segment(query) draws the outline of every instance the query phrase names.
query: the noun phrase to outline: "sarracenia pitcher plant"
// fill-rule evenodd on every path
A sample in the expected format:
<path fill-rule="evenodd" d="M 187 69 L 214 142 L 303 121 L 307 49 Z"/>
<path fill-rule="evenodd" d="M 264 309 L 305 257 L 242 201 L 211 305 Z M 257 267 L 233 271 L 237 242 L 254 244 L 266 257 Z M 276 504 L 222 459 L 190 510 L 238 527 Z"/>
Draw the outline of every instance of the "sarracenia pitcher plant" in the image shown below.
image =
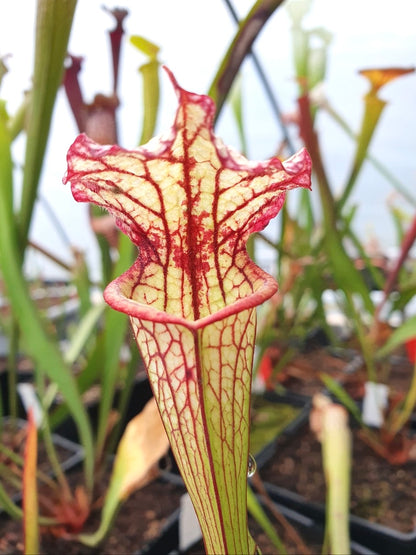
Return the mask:
<path fill-rule="evenodd" d="M 105 299 L 114 309 L 128 313 L 174 454 L 198 516 L 208 553 L 255 553 L 257 548 L 247 529 L 247 482 L 251 375 L 256 323 L 256 307 L 275 293 L 277 282 L 249 259 L 245 246 L 250 233 L 263 229 L 282 207 L 286 190 L 310 186 L 311 162 L 305 149 L 282 163 L 277 157 L 264 162 L 251 162 L 224 145 L 213 133 L 214 102 L 208 97 L 184 91 L 167 69 L 179 99 L 179 106 L 170 132 L 131 152 L 116 146 L 100 146 L 84 135 L 79 136 L 69 150 L 66 182 L 70 182 L 74 199 L 101 205 L 114 215 L 118 225 L 138 247 L 138 257 L 134 265 L 105 289 Z"/>

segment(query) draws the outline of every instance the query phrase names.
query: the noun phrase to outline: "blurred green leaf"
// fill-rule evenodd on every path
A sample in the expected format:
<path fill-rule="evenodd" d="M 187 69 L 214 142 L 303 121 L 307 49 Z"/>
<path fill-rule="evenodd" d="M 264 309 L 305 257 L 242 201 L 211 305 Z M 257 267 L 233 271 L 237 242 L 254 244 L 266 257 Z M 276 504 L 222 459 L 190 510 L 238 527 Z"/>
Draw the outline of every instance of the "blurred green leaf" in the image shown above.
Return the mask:
<path fill-rule="evenodd" d="M 103 301 L 92 306 L 82 319 L 77 327 L 76 331 L 71 338 L 69 346 L 65 353 L 65 360 L 67 364 L 72 365 L 77 360 L 90 337 L 96 332 L 97 325 L 107 305 Z"/>
<path fill-rule="evenodd" d="M 411 417 L 414 411 L 416 404 L 416 362 L 413 368 L 413 372 L 411 382 L 405 396 L 404 400 L 400 405 L 395 407 L 389 415 L 387 426 L 386 426 L 389 433 L 394 435 L 398 434 L 403 427 L 404 427 Z M 416 334 L 412 337 L 415 338 Z"/>
<path fill-rule="evenodd" d="M 381 162 L 370 153 L 367 150 L 366 158 L 373 166 L 387 181 L 391 183 L 394 188 L 402 194 L 404 198 L 414 206 L 416 206 L 416 198 L 411 190 L 407 190 L 403 183 Z M 350 137 L 357 141 L 357 137 L 347 122 L 330 104 L 326 98 L 321 104 L 321 106 L 345 132 Z"/>
<path fill-rule="evenodd" d="M 362 276 L 354 265 L 354 261 L 345 251 L 337 233 L 332 233 L 329 229 L 324 237 L 328 255 L 329 263 L 334 275 L 334 280 L 337 286 L 345 292 L 356 293 L 360 296 L 364 307 L 370 314 L 374 314 L 374 305 L 367 287 Z M 351 304 L 350 308 L 353 312 L 354 308 Z"/>
<path fill-rule="evenodd" d="M 105 443 L 109 415 L 112 408 L 112 403 L 117 382 L 120 372 L 120 364 L 121 350 L 126 340 L 129 322 L 127 315 L 113 310 L 107 310 L 105 314 L 103 326 L 104 347 L 103 360 L 102 377 L 101 381 L 102 389 L 99 411 L 99 418 L 97 434 L 97 441 L 96 454 L 100 456 Z M 119 257 L 113 269 L 113 279 L 125 272 L 132 263 L 137 249 L 126 235 L 120 233 L 119 240 Z"/>
<path fill-rule="evenodd" d="M 416 337 L 416 316 L 412 316 L 398 328 L 394 331 L 385 344 L 380 348 L 376 354 L 376 357 L 380 359 L 388 355 L 395 349 L 406 342 L 408 340 Z"/>
<path fill-rule="evenodd" d="M 302 21 L 305 16 L 309 11 L 312 5 L 312 0 L 289 0 L 285 3 L 285 7 L 292 21 L 293 25 L 300 25 Z"/>
<path fill-rule="evenodd" d="M 208 94 L 214 101 L 216 105 L 216 120 L 221 111 L 237 74 L 243 61 L 250 50 L 254 42 L 260 34 L 262 28 L 278 7 L 282 4 L 283 0 L 257 0 L 247 15 L 240 23 L 238 30 L 223 59 L 209 89 Z"/>
<path fill-rule="evenodd" d="M 357 139 L 356 150 L 354 159 L 348 180 L 340 197 L 337 202 L 337 208 L 340 212 L 350 196 L 364 162 L 367 156 L 368 149 L 378 123 L 386 103 L 374 94 L 367 94 L 364 99 L 364 112 L 361 125 L 361 129 Z"/>
<path fill-rule="evenodd" d="M 326 70 L 328 55 L 328 46 L 332 39 L 332 34 L 324 28 L 316 28 L 308 32 L 308 38 L 307 67 L 307 84 L 308 90 L 312 90 L 315 86 L 324 81 Z M 311 46 L 316 43 L 320 43 L 316 46 Z"/>
<path fill-rule="evenodd" d="M 26 92 L 22 103 L 14 115 L 9 118 L 8 124 L 8 128 L 10 135 L 12 141 L 24 130 L 27 118 L 28 108 L 30 101 L 31 92 Z"/>
<path fill-rule="evenodd" d="M 359 423 L 364 427 L 364 423 L 362 419 L 360 410 L 355 402 L 346 391 L 341 384 L 340 384 L 329 375 L 325 373 L 321 373 L 320 377 L 324 384 L 327 388 L 349 411 L 352 415 L 357 421 Z"/>
<path fill-rule="evenodd" d="M 250 486 L 247 487 L 247 503 L 248 511 L 264 531 L 280 554 L 287 554 L 284 544 L 278 535 L 275 528 L 271 522 L 256 496 L 255 495 Z"/>
<path fill-rule="evenodd" d="M 24 248 L 26 244 L 40 176 L 43 164 L 56 95 L 62 81 L 64 68 L 64 62 L 67 52 L 67 46 L 77 0 L 38 0 L 37 10 L 35 56 L 33 80 L 33 87 L 31 95 L 27 128 L 27 138 L 21 202 L 19 217 L 19 243 Z"/>
<path fill-rule="evenodd" d="M 0 100 L 0 151 L 1 155 L 0 160 L 0 178 L 2 201 L 4 210 L 10 213 L 13 213 L 13 186 L 12 169 L 11 146 L 11 138 L 7 127 L 8 119 L 8 115 L 6 109 L 5 102 Z"/>
<path fill-rule="evenodd" d="M 241 147 L 241 152 L 245 155 L 247 155 L 247 143 L 244 125 L 243 103 L 242 100 L 242 92 L 241 73 L 235 80 L 231 90 L 230 99 L 230 103 L 236 124 Z"/>

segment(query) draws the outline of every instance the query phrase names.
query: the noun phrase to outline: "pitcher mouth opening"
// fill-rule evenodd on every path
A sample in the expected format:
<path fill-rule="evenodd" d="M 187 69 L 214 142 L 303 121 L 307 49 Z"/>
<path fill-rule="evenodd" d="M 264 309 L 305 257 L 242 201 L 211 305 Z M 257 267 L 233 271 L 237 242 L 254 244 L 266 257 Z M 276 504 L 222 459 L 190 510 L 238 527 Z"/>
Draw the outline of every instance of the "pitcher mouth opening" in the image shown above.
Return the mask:
<path fill-rule="evenodd" d="M 262 285 L 256 290 L 249 294 L 227 305 L 212 313 L 197 320 L 191 320 L 179 315 L 164 311 L 150 305 L 134 300 L 130 295 L 132 288 L 129 270 L 110 283 L 106 288 L 104 292 L 104 299 L 112 308 L 128 315 L 132 318 L 136 318 L 157 323 L 168 323 L 182 326 L 195 331 L 215 322 L 246 310 L 254 308 L 272 297 L 278 291 L 278 285 L 275 279 L 271 276 L 264 272 Z"/>

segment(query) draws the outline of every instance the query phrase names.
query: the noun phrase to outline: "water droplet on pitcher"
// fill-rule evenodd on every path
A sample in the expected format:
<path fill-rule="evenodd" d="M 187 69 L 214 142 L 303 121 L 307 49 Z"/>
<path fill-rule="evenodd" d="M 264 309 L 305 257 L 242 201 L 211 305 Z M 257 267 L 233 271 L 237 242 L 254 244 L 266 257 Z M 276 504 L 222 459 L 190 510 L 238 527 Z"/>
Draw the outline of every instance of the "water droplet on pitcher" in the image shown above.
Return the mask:
<path fill-rule="evenodd" d="M 250 478 L 254 475 L 257 469 L 257 464 L 255 459 L 251 453 L 249 453 L 248 460 L 248 466 L 247 473 L 247 477 Z"/>

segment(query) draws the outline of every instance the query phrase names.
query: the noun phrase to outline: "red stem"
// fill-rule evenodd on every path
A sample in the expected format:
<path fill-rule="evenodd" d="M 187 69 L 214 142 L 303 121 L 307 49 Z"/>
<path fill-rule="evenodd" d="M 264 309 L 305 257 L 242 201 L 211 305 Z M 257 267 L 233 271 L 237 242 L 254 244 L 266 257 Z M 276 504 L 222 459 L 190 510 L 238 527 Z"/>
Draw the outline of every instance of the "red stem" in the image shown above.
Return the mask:
<path fill-rule="evenodd" d="M 406 233 L 401 246 L 400 254 L 393 268 L 390 272 L 387 278 L 383 291 L 383 297 L 382 301 L 377 308 L 376 317 L 377 321 L 380 312 L 383 307 L 397 280 L 398 274 L 404 263 L 416 239 L 416 214 L 410 227 Z"/>

